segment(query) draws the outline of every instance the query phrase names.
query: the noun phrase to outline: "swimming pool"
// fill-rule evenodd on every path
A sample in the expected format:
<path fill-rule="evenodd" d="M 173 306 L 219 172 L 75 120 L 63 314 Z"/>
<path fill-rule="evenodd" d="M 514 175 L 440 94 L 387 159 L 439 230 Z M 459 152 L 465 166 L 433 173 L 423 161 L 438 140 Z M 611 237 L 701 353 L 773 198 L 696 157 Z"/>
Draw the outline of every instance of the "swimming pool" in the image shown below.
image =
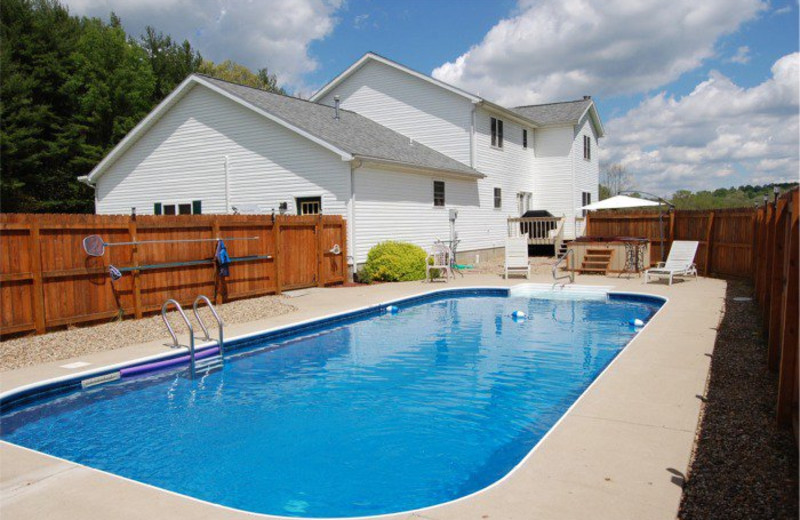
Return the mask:
<path fill-rule="evenodd" d="M 410 510 L 459 498 L 491 485 L 515 467 L 637 332 L 629 323 L 635 317 L 647 322 L 663 304 L 663 299 L 628 295 L 583 294 L 557 299 L 534 292 L 483 289 L 444 291 L 397 302 L 398 314 L 386 313 L 381 306 L 299 327 L 231 341 L 224 370 L 190 381 L 179 369 L 136 377 L 86 389 L 50 388 L 51 396 L 28 395 L 13 402 L 6 398 L 0 424 L 3 440 L 217 504 L 255 512 L 310 517 L 359 516 Z M 521 309 L 529 318 L 515 321 L 510 314 Z"/>

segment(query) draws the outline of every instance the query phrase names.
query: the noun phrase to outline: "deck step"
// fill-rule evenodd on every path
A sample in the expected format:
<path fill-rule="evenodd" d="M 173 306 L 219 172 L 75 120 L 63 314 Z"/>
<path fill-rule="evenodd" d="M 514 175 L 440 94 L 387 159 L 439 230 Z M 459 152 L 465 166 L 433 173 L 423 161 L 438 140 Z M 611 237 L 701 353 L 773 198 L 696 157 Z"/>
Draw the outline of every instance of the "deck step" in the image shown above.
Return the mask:
<path fill-rule="evenodd" d="M 582 273 L 591 272 L 597 272 L 608 273 L 613 255 L 614 251 L 610 249 L 587 249 L 584 255 L 581 266 L 577 271 Z"/>

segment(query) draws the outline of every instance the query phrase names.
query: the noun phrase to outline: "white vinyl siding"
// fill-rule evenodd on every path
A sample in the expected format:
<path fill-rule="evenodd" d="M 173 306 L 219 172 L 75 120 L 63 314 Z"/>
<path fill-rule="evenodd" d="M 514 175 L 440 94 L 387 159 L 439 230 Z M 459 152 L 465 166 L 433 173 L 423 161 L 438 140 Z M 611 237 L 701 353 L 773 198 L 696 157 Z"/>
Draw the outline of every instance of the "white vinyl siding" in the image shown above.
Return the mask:
<path fill-rule="evenodd" d="M 599 168 L 597 140 L 596 133 L 588 115 L 574 128 L 573 154 L 575 169 L 575 188 L 574 195 L 577 208 L 582 206 L 581 201 L 583 191 L 589 193 L 592 201 L 599 201 Z M 591 143 L 591 155 L 589 160 L 583 158 L 583 142 L 588 139 Z M 575 215 L 582 216 L 583 211 L 577 210 Z"/>
<path fill-rule="evenodd" d="M 573 163 L 572 154 L 574 134 L 573 126 L 564 126 L 549 128 L 537 128 L 534 132 L 534 139 L 536 152 L 535 167 L 535 179 L 533 192 L 532 209 L 546 210 L 555 216 L 566 216 L 565 231 L 566 238 L 572 238 L 574 233 L 574 210 Z"/>
<path fill-rule="evenodd" d="M 202 200 L 202 213 L 225 213 L 232 210 L 225 205 L 226 185 L 225 181 L 226 155 L 229 180 L 230 206 L 256 207 L 263 212 L 277 211 L 281 202 L 288 202 L 292 208 L 297 197 L 321 197 L 325 214 L 345 214 L 349 193 L 349 165 L 338 156 L 305 138 L 202 86 L 195 86 L 115 162 L 97 181 L 97 214 L 129 213 L 134 206 L 139 214 L 153 214 L 155 202 L 167 202 L 165 195 L 171 200 Z"/>
<path fill-rule="evenodd" d="M 335 95 L 339 95 L 342 108 L 354 111 L 465 164 L 470 164 L 470 137 L 472 104 L 468 99 L 384 64 L 370 61 L 363 66 L 320 100 L 321 103 L 333 106 Z"/>

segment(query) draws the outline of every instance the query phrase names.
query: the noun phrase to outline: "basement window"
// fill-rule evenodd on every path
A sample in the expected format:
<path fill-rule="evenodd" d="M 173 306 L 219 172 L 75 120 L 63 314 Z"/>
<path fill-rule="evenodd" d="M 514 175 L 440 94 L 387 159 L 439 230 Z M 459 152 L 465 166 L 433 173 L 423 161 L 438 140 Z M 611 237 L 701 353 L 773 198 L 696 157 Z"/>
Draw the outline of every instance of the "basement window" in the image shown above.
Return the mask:
<path fill-rule="evenodd" d="M 202 201 L 198 200 L 195 201 L 183 202 L 154 203 L 154 215 L 193 215 L 202 214 Z"/>
<path fill-rule="evenodd" d="M 491 146 L 499 148 L 503 148 L 503 121 L 493 117 L 490 118 L 491 132 Z"/>
<path fill-rule="evenodd" d="M 297 215 L 316 215 L 321 214 L 321 197 L 304 197 L 296 199 L 297 211 Z"/>
<path fill-rule="evenodd" d="M 445 207 L 445 181 L 433 181 L 433 202 L 435 207 Z"/>

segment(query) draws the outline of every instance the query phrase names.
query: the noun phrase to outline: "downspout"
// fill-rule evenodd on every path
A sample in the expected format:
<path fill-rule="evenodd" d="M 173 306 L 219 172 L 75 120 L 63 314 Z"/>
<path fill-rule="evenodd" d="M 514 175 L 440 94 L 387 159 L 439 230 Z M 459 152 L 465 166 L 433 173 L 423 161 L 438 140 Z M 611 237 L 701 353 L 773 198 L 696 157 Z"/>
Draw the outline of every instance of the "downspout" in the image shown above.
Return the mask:
<path fill-rule="evenodd" d="M 230 192 L 229 166 L 229 156 L 225 154 L 224 159 L 224 171 L 225 193 L 225 213 L 229 215 L 231 211 Z"/>
<path fill-rule="evenodd" d="M 575 172 L 576 168 L 575 163 L 576 149 L 575 144 L 576 137 L 575 132 L 575 128 L 573 125 L 573 143 L 571 151 L 572 175 L 572 180 L 571 201 L 572 205 L 573 239 L 577 239 L 577 226 L 576 201 L 575 203 L 576 195 L 576 176 Z"/>
<path fill-rule="evenodd" d="M 348 254 L 348 262 L 352 267 L 350 277 L 356 273 L 357 266 L 356 259 L 356 234 L 355 230 L 356 224 L 356 213 L 355 206 L 356 202 L 355 181 L 355 170 L 363 165 L 361 160 L 355 160 L 350 162 L 349 197 L 347 212 L 348 223 L 347 228 L 347 236 L 348 244 L 347 248 Z"/>
<path fill-rule="evenodd" d="M 476 169 L 477 160 L 476 137 L 476 132 L 477 104 L 473 103 L 471 114 L 470 144 L 470 168 Z"/>
<path fill-rule="evenodd" d="M 93 189 L 94 197 L 94 203 L 95 215 L 97 212 L 98 201 L 97 194 L 97 188 L 96 184 L 95 184 L 90 181 L 88 176 L 78 176 L 77 180 Z"/>

